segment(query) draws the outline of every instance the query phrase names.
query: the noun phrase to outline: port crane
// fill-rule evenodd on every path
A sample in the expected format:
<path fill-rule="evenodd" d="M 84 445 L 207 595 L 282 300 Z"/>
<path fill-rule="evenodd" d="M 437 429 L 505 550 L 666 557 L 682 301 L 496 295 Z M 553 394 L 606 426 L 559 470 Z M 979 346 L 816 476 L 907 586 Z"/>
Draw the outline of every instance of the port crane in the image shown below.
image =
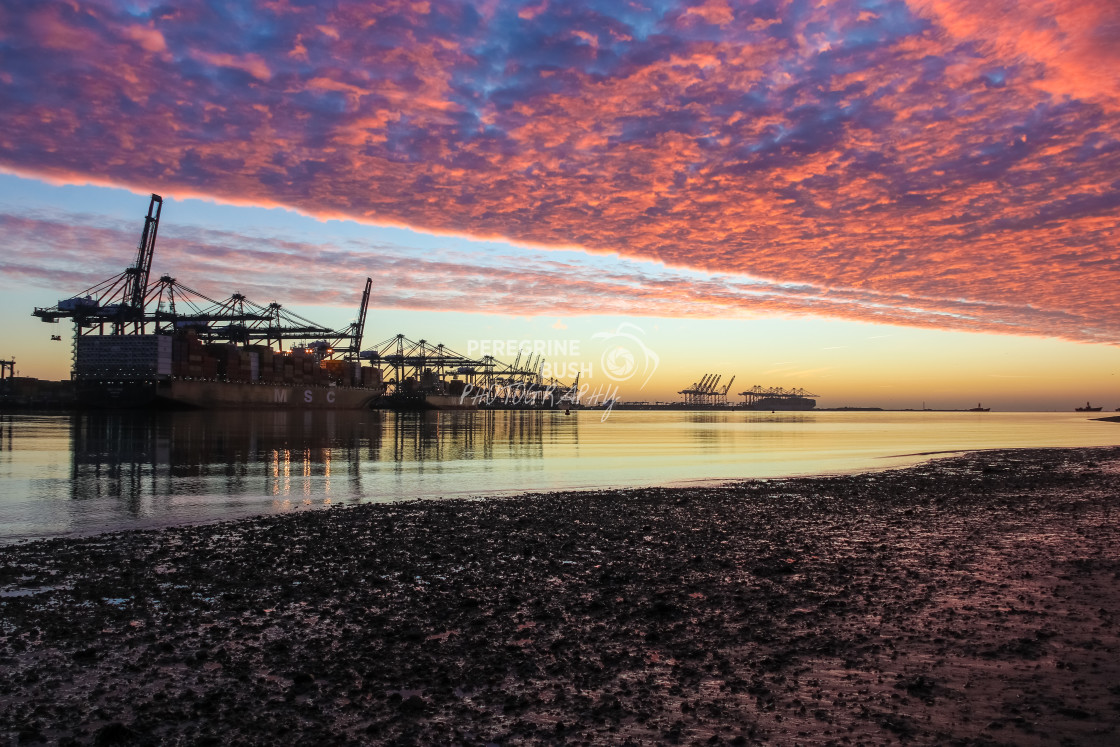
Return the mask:
<path fill-rule="evenodd" d="M 284 341 L 326 339 L 300 345 L 320 346 L 331 353 L 322 356 L 340 355 L 355 361 L 359 355 L 373 279 L 367 277 L 357 322 L 339 330 L 314 322 L 284 308 L 279 303 L 259 304 L 238 292 L 223 300 L 216 300 L 166 274 L 151 282 L 150 276 L 164 198 L 152 193 L 133 264 L 120 273 L 49 308 L 34 308 L 33 315 L 48 323 L 56 323 L 65 318 L 73 320 L 75 327 L 75 347 L 79 336 L 93 334 L 147 334 L 174 335 L 192 332 L 203 342 L 224 342 L 242 345 L 263 343 L 283 350 Z"/>
<path fill-rule="evenodd" d="M 74 320 L 75 336 L 92 333 L 105 334 L 107 326 L 112 334 L 144 334 L 150 319 L 145 312 L 148 299 L 149 278 L 163 200 L 162 196 L 152 193 L 134 263 L 119 274 L 49 308 L 35 308 L 32 314 L 47 323 L 58 323 L 63 317 Z"/>
<path fill-rule="evenodd" d="M 372 278 L 367 277 L 356 321 L 341 329 L 330 328 L 300 316 L 276 303 L 258 304 L 239 292 L 219 301 L 164 274 L 153 282 L 150 277 L 163 202 L 162 196 L 152 193 L 133 264 L 123 272 L 49 308 L 35 308 L 32 314 L 48 324 L 69 318 L 75 324 L 74 359 L 77 368 L 78 337 L 89 335 L 133 335 L 190 336 L 203 343 L 265 344 L 282 352 L 287 341 L 292 349 L 316 354 L 320 358 L 340 358 L 350 361 L 369 360 L 389 365 L 398 389 L 409 379 L 415 381 L 440 380 L 448 372 L 479 390 L 499 397 L 517 391 L 523 400 L 543 397 L 546 391 L 564 391 L 569 388 L 557 380 L 543 375 L 544 357 L 530 353 L 524 365 L 519 357 L 512 366 L 489 356 L 476 360 L 423 340 L 417 343 L 399 335 L 377 344 L 370 350 L 362 350 L 366 319 L 372 290 Z"/>
<path fill-rule="evenodd" d="M 677 393 L 684 395 L 684 402 L 691 406 L 709 407 L 720 406 L 727 406 L 727 395 L 734 381 L 735 375 L 722 389 L 718 387 L 722 378 L 722 374 L 705 374 L 700 381 Z"/>
<path fill-rule="evenodd" d="M 803 388 L 787 389 L 780 387 L 764 387 L 756 385 L 750 389 L 739 393 L 744 399 L 743 406 L 750 408 L 769 403 L 784 404 L 804 400 L 816 398 L 820 396 L 809 392 Z"/>
<path fill-rule="evenodd" d="M 307 346 L 315 350 L 319 357 L 325 359 L 336 358 L 349 361 L 358 361 L 361 353 L 361 347 L 372 287 L 372 278 L 367 276 L 356 320 L 343 329 L 335 331 L 329 339 L 319 339 Z"/>
<path fill-rule="evenodd" d="M 411 391 L 422 392 L 437 385 L 449 375 L 471 386 L 471 395 L 482 395 L 497 401 L 537 402 L 545 399 L 550 389 L 553 403 L 572 388 L 553 377 L 543 377 L 544 355 L 530 355 L 523 364 L 521 350 L 512 365 L 490 356 L 475 359 L 461 354 L 442 344 L 432 344 L 426 340 L 412 341 L 401 333 L 374 345 L 360 354 L 360 358 L 385 367 L 385 380 L 396 394 Z"/>

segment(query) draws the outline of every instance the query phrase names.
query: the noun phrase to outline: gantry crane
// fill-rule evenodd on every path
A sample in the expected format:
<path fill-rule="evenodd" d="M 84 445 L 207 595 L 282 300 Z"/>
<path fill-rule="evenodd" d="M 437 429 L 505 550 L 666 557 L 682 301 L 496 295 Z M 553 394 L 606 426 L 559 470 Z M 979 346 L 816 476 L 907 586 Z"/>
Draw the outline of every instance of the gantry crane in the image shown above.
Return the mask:
<path fill-rule="evenodd" d="M 112 334 L 144 334 L 149 320 L 145 312 L 148 299 L 148 286 L 163 199 L 160 195 L 152 193 L 134 264 L 121 273 L 68 299 L 60 300 L 54 308 L 35 308 L 33 315 L 48 323 L 56 323 L 62 318 L 74 319 L 75 337 L 95 332 L 104 335 L 107 324 Z"/>
<path fill-rule="evenodd" d="M 717 388 L 722 378 L 722 374 L 706 374 L 697 382 L 678 393 L 684 395 L 686 405 L 704 407 L 727 406 L 727 395 L 735 379 L 734 375 L 723 389 Z"/>

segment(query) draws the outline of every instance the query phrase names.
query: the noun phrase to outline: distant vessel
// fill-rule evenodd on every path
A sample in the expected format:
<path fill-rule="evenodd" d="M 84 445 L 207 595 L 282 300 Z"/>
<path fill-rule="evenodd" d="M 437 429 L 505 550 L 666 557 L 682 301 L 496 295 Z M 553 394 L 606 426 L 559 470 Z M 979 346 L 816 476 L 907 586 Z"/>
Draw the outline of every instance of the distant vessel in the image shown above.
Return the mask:
<path fill-rule="evenodd" d="M 470 410 L 477 409 L 477 405 L 468 397 L 464 395 L 465 383 L 461 380 L 456 379 L 445 381 L 429 370 L 423 373 L 420 378 L 408 377 L 395 386 L 393 392 L 383 396 L 377 405 L 398 411 L 441 410 Z"/>
<path fill-rule="evenodd" d="M 815 409 L 817 403 L 814 397 L 820 396 L 801 389 L 784 389 L 780 387 L 766 388 L 757 385 L 752 388 L 739 394 L 745 398 L 740 407 L 747 410 L 786 411 L 803 411 Z"/>
<path fill-rule="evenodd" d="M 1077 412 L 1099 412 L 1102 410 L 1102 406 L 1092 407 L 1088 401 L 1086 404 L 1084 407 L 1076 407 L 1075 410 Z"/>
<path fill-rule="evenodd" d="M 969 409 L 970 412 L 986 412 L 990 411 L 990 408 L 984 408 L 979 402 L 976 407 Z"/>

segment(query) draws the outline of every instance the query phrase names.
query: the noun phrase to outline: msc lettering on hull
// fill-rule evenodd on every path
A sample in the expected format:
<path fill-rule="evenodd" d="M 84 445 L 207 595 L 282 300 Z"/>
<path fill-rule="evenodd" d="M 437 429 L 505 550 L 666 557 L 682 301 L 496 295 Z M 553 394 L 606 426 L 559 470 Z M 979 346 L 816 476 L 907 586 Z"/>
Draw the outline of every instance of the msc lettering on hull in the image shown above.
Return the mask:
<path fill-rule="evenodd" d="M 288 404 L 290 390 L 278 388 L 274 390 L 274 404 Z M 309 389 L 305 389 L 303 393 L 303 403 L 310 404 L 314 402 L 314 390 Z M 336 402 L 336 391 L 328 391 L 325 396 L 326 402 L 332 405 Z"/>

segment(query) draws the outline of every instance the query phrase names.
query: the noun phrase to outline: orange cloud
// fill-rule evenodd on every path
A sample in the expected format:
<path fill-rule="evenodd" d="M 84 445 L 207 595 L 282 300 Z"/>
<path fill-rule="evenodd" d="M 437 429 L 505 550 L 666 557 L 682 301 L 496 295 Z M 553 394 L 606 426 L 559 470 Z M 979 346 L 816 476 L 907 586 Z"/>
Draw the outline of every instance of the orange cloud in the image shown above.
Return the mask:
<path fill-rule="evenodd" d="M 114 184 L 246 204 L 287 206 L 311 214 L 588 251 L 736 278 L 720 283 L 620 286 L 600 281 L 573 289 L 572 314 L 598 306 L 589 293 L 618 294 L 633 313 L 747 313 L 751 309 L 1116 342 L 1120 332 L 1116 289 L 1120 280 L 1120 110 L 1117 106 L 1116 8 L 1111 3 L 1027 0 L 977 10 L 962 0 L 914 0 L 869 11 L 841 3 L 683 3 L 656 10 L 599 2 L 488 4 L 391 1 L 380 6 L 342 1 L 323 8 L 262 1 L 245 14 L 195 0 L 128 15 L 102 3 L 41 1 L 33 12 L 9 18 L 0 85 L 11 105 L 0 110 L 0 169 L 64 182 Z M 563 279 L 536 284 L 545 300 L 494 301 L 511 309 L 553 302 Z"/>
<path fill-rule="evenodd" d="M 512 250 L 499 254 L 446 249 L 422 252 L 397 246 L 352 241 L 322 244 L 168 224 L 162 226 L 153 274 L 170 274 L 185 286 L 220 300 L 239 292 L 259 303 L 351 306 L 354 291 L 368 274 L 374 276 L 378 290 L 375 307 L 530 316 L 620 315 L 699 318 L 747 318 L 769 315 L 823 314 L 857 321 L 1007 334 L 1047 335 L 1050 328 L 1068 329 L 1067 339 L 1088 342 L 1108 341 L 1099 319 L 1035 309 L 1024 303 L 1002 305 L 889 295 L 866 291 L 768 283 L 729 276 L 700 276 L 637 263 L 604 263 L 593 258 L 556 260 L 549 250 Z M 131 259 L 121 248 L 133 244 L 135 227 L 91 223 L 76 216 L 28 217 L 0 213 L 0 224 L 11 250 L 0 262 L 6 282 L 43 287 L 43 307 L 98 284 Z M 231 268 L 254 267 L 254 272 L 231 277 Z"/>
<path fill-rule="evenodd" d="M 989 47 L 993 56 L 1013 62 L 1032 62 L 1044 67 L 1044 73 L 1033 80 L 1033 85 L 1055 96 L 1094 101 L 1114 109 L 1120 104 L 1120 7 L 1108 2 L 1084 2 L 1080 0 L 1026 0 L 988 4 L 979 4 L 961 0 L 913 0 L 911 7 L 938 23 L 939 27 L 956 39 Z"/>

